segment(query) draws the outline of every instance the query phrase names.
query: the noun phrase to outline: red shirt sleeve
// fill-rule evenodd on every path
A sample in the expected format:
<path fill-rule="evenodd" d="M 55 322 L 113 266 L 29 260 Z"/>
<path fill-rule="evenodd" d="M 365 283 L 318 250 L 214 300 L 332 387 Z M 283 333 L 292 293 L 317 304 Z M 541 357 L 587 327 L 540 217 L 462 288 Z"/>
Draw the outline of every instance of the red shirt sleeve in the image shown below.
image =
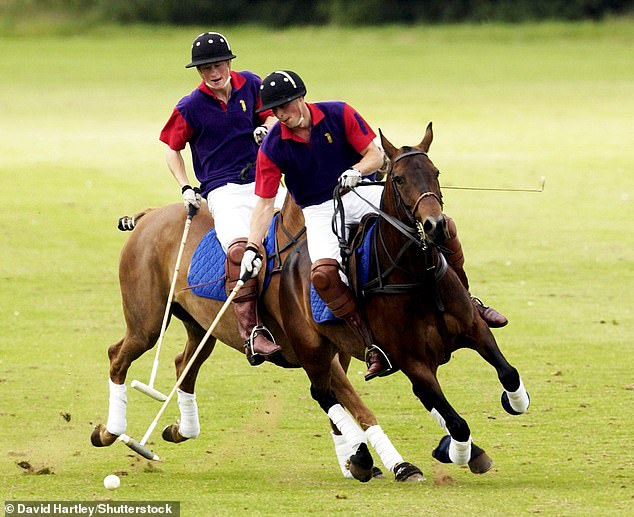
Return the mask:
<path fill-rule="evenodd" d="M 277 194 L 281 179 L 281 172 L 278 166 L 260 149 L 258 152 L 256 164 L 255 190 L 255 194 L 263 198 L 273 198 Z"/>
<path fill-rule="evenodd" d="M 262 112 L 258 113 L 258 115 L 260 122 L 264 123 L 268 117 L 272 117 L 274 116 L 271 108 Z M 261 103 L 258 99 L 258 109 L 261 104 Z"/>
<path fill-rule="evenodd" d="M 172 150 L 179 151 L 185 148 L 193 133 L 193 131 L 182 116 L 178 109 L 175 107 L 169 119 L 162 130 L 159 139 L 168 145 Z"/>
<path fill-rule="evenodd" d="M 365 149 L 376 136 L 375 132 L 372 129 L 356 110 L 347 104 L 344 105 L 344 123 L 346 134 L 348 141 L 352 146 L 359 153 Z"/>

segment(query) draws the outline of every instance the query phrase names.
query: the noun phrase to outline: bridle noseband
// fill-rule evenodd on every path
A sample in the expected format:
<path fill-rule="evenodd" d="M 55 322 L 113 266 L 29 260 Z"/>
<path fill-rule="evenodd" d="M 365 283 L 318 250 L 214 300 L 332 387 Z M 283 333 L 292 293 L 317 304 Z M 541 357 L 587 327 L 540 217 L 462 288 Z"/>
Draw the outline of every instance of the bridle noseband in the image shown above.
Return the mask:
<path fill-rule="evenodd" d="M 424 192 L 419 195 L 411 209 L 406 206 L 397 184 L 394 180 L 393 168 L 395 164 L 404 158 L 414 156 L 421 155 L 428 158 L 427 153 L 418 149 L 415 149 L 405 152 L 394 159 L 387 176 L 391 179 L 396 203 L 405 213 L 411 224 L 417 231 L 420 241 L 420 246 L 423 250 L 427 248 L 427 241 L 422 222 L 417 220 L 415 214 L 418 206 L 421 201 L 427 197 L 432 197 L 436 199 L 442 208 L 443 204 L 439 196 L 435 193 L 431 191 Z"/>

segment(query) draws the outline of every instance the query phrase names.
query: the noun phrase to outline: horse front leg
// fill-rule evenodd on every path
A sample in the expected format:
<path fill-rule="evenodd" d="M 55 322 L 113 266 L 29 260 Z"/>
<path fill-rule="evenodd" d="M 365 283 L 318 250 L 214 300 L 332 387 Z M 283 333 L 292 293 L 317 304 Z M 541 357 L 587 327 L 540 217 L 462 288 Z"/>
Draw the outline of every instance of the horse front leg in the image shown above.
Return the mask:
<path fill-rule="evenodd" d="M 365 433 L 368 440 L 379 456 L 386 468 L 395 475 L 395 481 L 424 481 L 425 477 L 420 469 L 411 463 L 406 462 L 378 423 L 377 419 L 373 412 L 367 407 L 351 384 L 345 372 L 350 361 L 350 356 L 344 356 L 341 362 L 337 356 L 332 360 L 331 373 L 333 390 L 337 398 L 351 414 Z M 335 447 L 335 451 L 344 477 L 349 478 L 353 477 L 348 467 L 348 458 L 354 453 L 353 444 L 349 443 L 331 420 L 334 431 L 331 434 Z M 379 468 L 375 466 L 371 477 L 383 477 Z"/>
<path fill-rule="evenodd" d="M 459 465 L 468 465 L 472 473 L 485 473 L 492 467 L 492 461 L 486 453 L 473 442 L 468 424 L 455 410 L 446 399 L 439 384 L 435 373 L 428 368 L 421 365 L 417 368 L 409 364 L 403 371 L 411 379 L 413 391 L 433 417 L 448 434 L 441 439 L 439 444 L 432 454 L 435 459 L 444 463 L 453 463 Z"/>
<path fill-rule="evenodd" d="M 501 396 L 501 403 L 506 412 L 512 415 L 519 415 L 527 412 L 530 404 L 530 397 L 517 370 L 509 363 L 502 353 L 498 346 L 494 336 L 488 327 L 482 322 L 478 322 L 475 328 L 475 335 L 471 339 L 475 342 L 472 346 L 479 354 L 482 358 L 495 368 L 499 379 L 504 389 Z"/>
<path fill-rule="evenodd" d="M 200 432 L 200 426 L 195 389 L 195 383 L 201 366 L 213 351 L 216 339 L 211 336 L 196 358 L 177 391 L 177 395 L 180 417 L 178 422 L 165 427 L 162 432 L 162 438 L 169 442 L 178 443 L 197 438 Z M 188 340 L 183 352 L 177 355 L 175 360 L 176 372 L 176 378 L 178 379 L 205 335 L 205 330 L 193 320 L 184 322 L 188 335 Z"/>

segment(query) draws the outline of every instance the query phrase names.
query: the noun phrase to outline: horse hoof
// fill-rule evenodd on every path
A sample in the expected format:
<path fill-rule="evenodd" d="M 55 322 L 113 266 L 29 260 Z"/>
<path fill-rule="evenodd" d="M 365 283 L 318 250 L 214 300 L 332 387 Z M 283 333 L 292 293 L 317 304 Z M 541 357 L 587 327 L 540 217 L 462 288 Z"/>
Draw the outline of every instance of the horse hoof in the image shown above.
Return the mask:
<path fill-rule="evenodd" d="M 432 457 L 442 463 L 452 463 L 449 457 L 449 447 L 451 439 L 451 435 L 444 435 L 441 439 L 438 445 L 432 452 Z"/>
<path fill-rule="evenodd" d="M 508 413 L 514 416 L 520 415 L 526 412 L 528 408 L 528 404 L 525 412 L 519 412 L 513 409 L 510 403 L 507 392 L 503 390 L 501 397 L 501 403 L 504 410 Z M 528 403 L 530 406 L 530 394 L 526 393 L 528 399 Z"/>
<path fill-rule="evenodd" d="M 100 447 L 109 446 L 113 444 L 117 440 L 118 436 L 108 432 L 105 425 L 99 423 L 93 430 L 90 437 L 92 445 L 96 447 Z"/>
<path fill-rule="evenodd" d="M 373 465 L 373 460 L 366 444 L 365 443 L 361 443 L 358 448 L 356 453 L 350 457 L 348 466 L 350 471 L 354 478 L 362 482 L 367 482 L 372 479 Z"/>
<path fill-rule="evenodd" d="M 252 354 L 248 352 L 247 353 L 247 357 L 248 361 L 251 366 L 258 366 L 265 362 L 265 357 L 260 354 Z"/>
<path fill-rule="evenodd" d="M 178 424 L 173 424 L 165 427 L 162 432 L 162 437 L 165 441 L 173 443 L 180 443 L 189 439 L 183 436 L 179 432 L 179 428 Z"/>
<path fill-rule="evenodd" d="M 471 458 L 468 464 L 470 471 L 475 474 L 483 474 L 489 471 L 493 464 L 492 460 L 483 450 L 476 446 L 472 446 Z M 476 450 L 480 452 L 476 455 Z"/>
<path fill-rule="evenodd" d="M 381 469 L 375 466 L 373 466 L 372 469 L 372 478 L 375 479 L 385 479 L 385 476 L 381 470 Z"/>
<path fill-rule="evenodd" d="M 482 474 L 491 469 L 493 463 L 490 457 L 485 453 L 483 449 L 478 446 L 474 443 L 472 443 L 471 448 L 470 459 L 468 463 L 471 472 L 475 474 Z M 451 435 L 445 435 L 440 441 L 436 449 L 433 450 L 432 455 L 435 459 L 443 463 L 453 463 L 449 457 L 449 447 L 451 440 Z"/>
<path fill-rule="evenodd" d="M 402 482 L 420 482 L 425 481 L 425 477 L 420 469 L 414 465 L 408 462 L 402 462 L 395 467 L 395 481 Z"/>

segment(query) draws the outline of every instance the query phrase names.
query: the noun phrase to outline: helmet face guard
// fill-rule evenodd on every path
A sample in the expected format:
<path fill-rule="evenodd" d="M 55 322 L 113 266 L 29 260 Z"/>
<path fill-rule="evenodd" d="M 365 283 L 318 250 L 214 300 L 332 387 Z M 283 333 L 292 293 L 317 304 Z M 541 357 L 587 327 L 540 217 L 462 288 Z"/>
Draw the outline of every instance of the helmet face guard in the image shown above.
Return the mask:
<path fill-rule="evenodd" d="M 306 88 L 302 79 L 294 72 L 286 70 L 287 71 L 275 71 L 268 75 L 264 80 L 260 88 L 260 92 L 262 105 L 257 111 L 257 113 L 277 107 L 300 97 L 305 96 L 306 92 Z"/>
<path fill-rule="evenodd" d="M 215 32 L 207 32 L 199 35 L 193 43 L 191 53 L 191 62 L 184 67 L 189 68 L 233 59 L 236 57 L 232 52 L 228 40 L 222 34 Z"/>

